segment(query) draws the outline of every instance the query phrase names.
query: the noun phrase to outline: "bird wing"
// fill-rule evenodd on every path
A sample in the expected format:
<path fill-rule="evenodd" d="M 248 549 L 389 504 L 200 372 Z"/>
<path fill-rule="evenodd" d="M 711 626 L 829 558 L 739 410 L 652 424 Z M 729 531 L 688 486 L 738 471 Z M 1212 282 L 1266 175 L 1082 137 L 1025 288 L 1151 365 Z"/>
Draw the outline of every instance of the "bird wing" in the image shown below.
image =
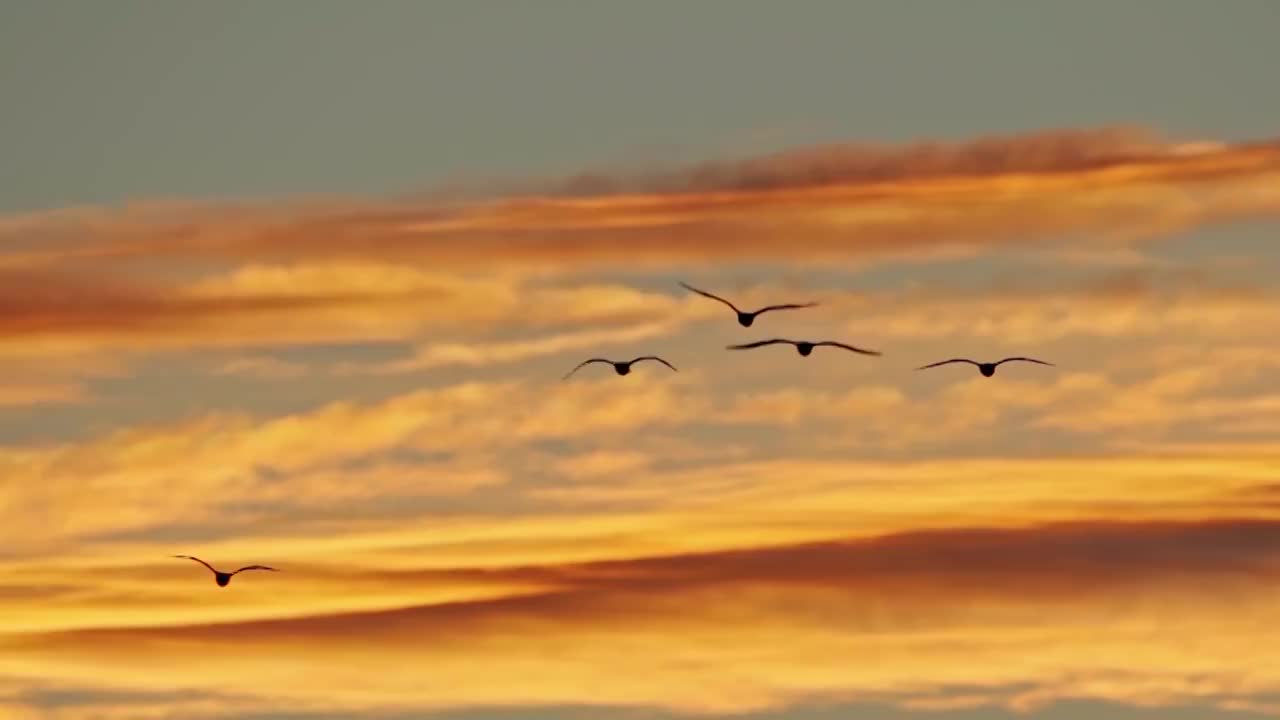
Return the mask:
<path fill-rule="evenodd" d="M 974 364 L 975 366 L 980 364 L 970 359 L 958 358 L 954 358 L 934 363 L 917 368 L 917 370 L 921 370 L 935 367 L 951 363 L 955 363 L 959 362 L 964 363 Z"/>
<path fill-rule="evenodd" d="M 187 555 L 175 555 L 172 557 L 179 558 L 183 558 L 195 561 L 203 565 L 212 572 L 216 574 L 219 572 L 214 568 L 210 565 L 204 561 L 196 557 Z"/>
<path fill-rule="evenodd" d="M 232 575 L 245 571 L 252 570 L 262 570 L 278 572 L 278 569 L 272 567 L 261 565 L 251 565 L 240 568 L 232 573 Z"/>
<path fill-rule="evenodd" d="M 575 373 L 580 369 L 586 365 L 597 362 L 612 364 L 612 361 L 601 358 L 591 358 L 581 363 L 568 373 L 562 379 L 566 379 Z"/>
<path fill-rule="evenodd" d="M 866 355 L 879 356 L 883 353 L 877 351 L 864 349 L 838 342 L 832 341 L 823 341 L 821 342 L 815 343 L 815 346 L 830 346 L 842 348 L 854 352 Z"/>
<path fill-rule="evenodd" d="M 1054 364 L 1032 358 L 1026 357 L 1008 357 L 1010 358 L 1005 358 L 994 364 L 998 365 L 1005 362 L 1016 361 L 1023 361 L 1040 364 L 1048 366 L 1052 366 Z"/>
<path fill-rule="evenodd" d="M 767 306 L 756 310 L 754 314 L 758 315 L 767 312 L 776 310 L 797 309 L 812 307 L 819 305 L 815 302 L 808 302 L 810 303 L 790 304 L 780 304 Z"/>
<path fill-rule="evenodd" d="M 713 299 L 725 304 L 736 312 L 740 312 L 738 308 L 731 302 L 723 298 L 713 294 L 693 287 L 683 282 L 678 283 L 686 289 L 690 291 L 711 299 Z"/>
<path fill-rule="evenodd" d="M 633 364 L 645 360 L 652 360 L 657 361 L 665 365 L 674 371 L 678 372 L 676 368 L 665 360 L 656 356 L 642 356 L 631 361 Z"/>
<path fill-rule="evenodd" d="M 727 349 L 750 349 L 773 344 L 795 344 L 794 341 L 778 338 L 773 339 L 764 340 L 743 344 L 726 346 Z"/>

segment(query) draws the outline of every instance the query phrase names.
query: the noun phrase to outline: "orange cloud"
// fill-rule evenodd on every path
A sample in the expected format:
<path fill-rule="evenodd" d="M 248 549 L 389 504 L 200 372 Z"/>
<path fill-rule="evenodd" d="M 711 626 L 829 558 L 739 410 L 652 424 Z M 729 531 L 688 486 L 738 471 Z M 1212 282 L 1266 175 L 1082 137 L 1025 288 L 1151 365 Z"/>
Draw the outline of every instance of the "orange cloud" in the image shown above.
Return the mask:
<path fill-rule="evenodd" d="M 636 338 L 652 336 L 675 325 L 689 301 L 610 284 L 590 283 L 564 287 L 371 263 L 320 263 L 283 266 L 252 265 L 186 282 L 130 281 L 101 275 L 18 271 L 0 272 L 0 343 L 14 355 L 56 355 L 100 349 L 143 351 L 197 347 L 239 347 L 313 343 L 410 340 L 430 331 L 470 335 L 503 328 L 574 329 L 607 323 L 624 325 L 612 331 Z M 553 351 L 566 343 L 536 339 L 527 347 L 507 348 L 516 358 Z M 457 361 L 456 351 L 429 349 L 411 365 L 429 366 Z M 581 346 L 588 335 L 567 345 Z M 692 316 L 708 310 L 698 306 Z"/>
<path fill-rule="evenodd" d="M 6 407 L 77 403 L 85 401 L 87 397 L 82 386 L 71 383 L 51 383 L 49 384 L 0 384 L 0 407 Z"/>
<path fill-rule="evenodd" d="M 334 294 L 323 296 L 268 294 L 203 296 L 170 286 L 113 280 L 99 275 L 66 275 L 18 271 L 5 273 L 0 280 L 0 340 L 11 346 L 68 338 L 84 341 L 115 337 L 150 337 L 160 342 L 175 336 L 191 337 L 210 330 L 211 323 L 221 322 L 232 326 L 236 323 L 288 326 L 280 320 L 309 309 L 323 310 L 379 301 L 378 295 Z"/>
<path fill-rule="evenodd" d="M 65 212 L 48 217 L 14 218 L 0 224 L 0 239 L 22 248 L 22 238 L 33 233 L 86 240 L 67 240 L 53 249 L 11 253 L 9 265 L 37 264 L 94 257 L 126 259 L 160 254 L 212 259 L 411 259 L 470 267 L 532 264 L 634 264 L 651 261 L 722 262 L 727 258 L 804 261 L 822 258 L 859 258 L 1007 246 L 1078 233 L 1145 235 L 1207 222 L 1280 212 L 1280 145 L 1273 142 L 1193 145 L 1162 141 L 1137 132 L 1101 131 L 1050 132 L 953 144 L 931 143 L 896 149 L 829 147 L 800 150 L 737 163 L 707 165 L 656 179 L 579 179 L 551 191 L 448 206 L 391 203 L 281 209 L 166 208 L 115 215 L 106 211 Z"/>
<path fill-rule="evenodd" d="M 262 420 L 245 413 L 214 413 L 194 421 L 120 429 L 95 440 L 38 447 L 0 447 L 0 470 L 8 476 L 40 480 L 0 487 L 0 506 L 16 537 L 12 544 L 28 550 L 83 539 L 90 535 L 135 530 L 179 521 L 191 524 L 225 522 L 227 507 L 237 507 L 234 520 L 255 528 L 269 527 L 284 512 L 303 513 L 306 508 L 345 507 L 348 514 L 358 512 L 352 503 L 379 497 L 414 497 L 455 494 L 504 482 L 509 470 L 493 462 L 492 455 L 543 440 L 573 438 L 587 425 L 601 436 L 680 422 L 680 389 L 699 377 L 694 372 L 670 378 L 659 377 L 621 393 L 615 383 L 584 378 L 548 391 L 545 383 L 474 383 L 410 393 L 364 405 L 336 401 L 309 412 Z M 397 451 L 444 458 L 395 462 L 384 455 Z M 100 513 L 101 497 L 112 497 L 112 512 Z"/>
<path fill-rule="evenodd" d="M 339 373 L 359 373 L 390 374 L 417 371 L 450 365 L 475 366 L 516 362 L 531 358 L 570 351 L 597 352 L 603 347 L 652 339 L 671 333 L 679 327 L 681 318 L 677 317 L 664 322 L 655 322 L 617 328 L 567 332 L 524 340 L 462 343 L 425 343 L 419 346 L 410 358 L 373 365 L 348 364 L 338 367 Z"/>
<path fill-rule="evenodd" d="M 595 703 L 725 712 L 775 707 L 821 695 L 836 698 L 875 693 L 940 700 L 949 687 L 988 688 L 994 701 L 1019 708 L 1063 696 L 1146 702 L 1209 701 L 1275 691 L 1280 685 L 1280 646 L 1268 617 L 1277 597 L 1275 559 L 1280 553 L 1280 526 L 1274 521 L 1219 519 L 1201 522 L 1076 523 L 1008 529 L 967 528 L 915 532 L 867 539 L 498 571 L 506 581 L 547 584 L 545 590 L 494 598 L 288 619 L 167 627 L 122 627 L 9 636 L 0 672 L 24 668 L 63 682 L 93 681 L 140 693 L 180 688 L 197 693 L 235 687 L 264 704 L 306 700 L 322 684 L 328 708 L 376 709 L 568 703 L 578 701 L 585 682 Z M 1105 681 L 1110 663 L 1124 663 L 1126 682 Z M 316 662 L 318 653 L 348 658 L 344 663 Z M 409 572 L 393 581 L 411 585 L 424 579 Z"/>
<path fill-rule="evenodd" d="M 893 697 L 909 708 L 948 708 L 987 702 L 1021 710 L 1069 695 L 1144 704 L 1198 699 L 1224 707 L 1280 689 L 1274 626 L 1278 447 L 1267 439 L 1280 418 L 1280 400 L 1265 383 L 1280 361 L 1264 329 L 1278 322 L 1274 292 L 1199 274 L 1154 274 L 1129 241 L 1164 230 L 1280 212 L 1280 144 L 1183 144 L 1125 131 L 1082 131 L 891 148 L 826 147 L 643 177 L 585 177 L 465 202 L 310 203 L 275 207 L 171 205 L 0 218 L 1 406 L 34 406 L 92 398 L 92 377 L 121 376 L 136 352 L 204 348 L 197 370 L 291 382 L 314 407 L 289 410 L 208 387 L 182 399 L 209 410 L 175 418 L 142 376 L 111 397 L 142 424 L 0 447 L 0 521 L 0 716 L 23 716 L 39 692 L 104 692 L 68 717 L 211 716 L 318 707 L 339 713 L 575 702 L 589 686 L 597 703 L 691 711 L 738 711 L 834 697 Z M 745 336 L 724 307 L 677 290 L 676 275 L 750 303 L 777 298 L 696 272 L 693 263 L 861 261 L 1016 249 L 1086 231 L 1100 237 L 1050 248 L 1059 257 L 1147 269 L 1083 286 L 1052 283 L 803 294 L 822 306 L 761 322 L 751 334 L 823 333 L 886 351 L 886 358 L 722 350 Z M 632 344 L 654 347 L 682 368 L 618 378 L 604 367 L 558 383 L 578 357 Z M 1008 367 L 992 381 L 962 369 L 913 373 L 940 353 L 987 354 L 1009 349 L 1059 362 L 1059 368 Z M 410 350 L 408 359 L 343 362 L 318 349 L 287 360 L 254 350 L 268 345 L 392 341 Z M 285 567 L 218 591 L 197 565 L 164 557 L 174 552 Z M 665 288 L 639 289 L 584 272 L 604 264 L 627 275 L 660 261 Z M 448 385 L 459 371 L 408 379 L 394 374 L 453 366 L 499 378 L 497 364 L 529 362 L 496 380 Z M 360 402 L 336 397 L 366 371 Z"/>
<path fill-rule="evenodd" d="M 270 208 L 176 205 L 108 210 L 78 210 L 0 219 L 0 240 L 6 247 L 0 272 L 0 343 L 15 355 L 44 356 L 93 352 L 109 346 L 131 349 L 257 346 L 282 343 L 415 341 L 433 332 L 409 360 L 372 369 L 391 372 L 522 359 L 594 343 L 653 337 L 713 311 L 699 302 L 597 282 L 560 288 L 564 275 L 604 263 L 630 269 L 654 261 L 867 259 L 888 254 L 925 256 L 1003 248 L 1072 233 L 1140 233 L 1204 222 L 1280 211 L 1280 145 L 1273 143 L 1189 145 L 1167 142 L 1135 131 L 1056 132 L 899 148 L 823 147 L 700 167 L 664 176 L 612 180 L 579 178 L 551 190 L 447 206 L 419 203 L 310 203 Z M 974 332 L 1035 340 L 1094 327 L 1094 332 L 1116 334 L 1138 325 L 1141 308 L 1088 317 L 1098 307 L 1075 308 L 1068 322 L 1046 322 L 1045 309 L 1004 307 L 988 324 L 966 325 L 958 312 L 904 313 L 881 326 L 898 337 L 927 332 Z M 554 330 L 558 337 L 475 339 L 476 332 L 530 327 Z M 1231 310 L 1182 305 L 1171 324 L 1181 327 Z M 980 300 L 960 297 L 972 310 Z M 582 326 L 608 322 L 610 330 Z"/>
<path fill-rule="evenodd" d="M 845 330 L 858 336 L 889 337 L 904 341 L 952 339 L 979 340 L 1004 344 L 1038 345 L 1069 338 L 1133 339 L 1138 337 L 1176 341 L 1187 336 L 1247 339 L 1280 319 L 1280 298 L 1271 287 L 1250 287 L 1236 279 L 1225 280 L 1200 273 L 1160 273 L 1148 271 L 1104 274 L 1086 283 L 1065 284 L 1043 277 L 1033 283 L 999 284 L 967 288 L 936 287 L 849 294 L 833 298 L 827 302 L 850 319 L 843 322 Z"/>

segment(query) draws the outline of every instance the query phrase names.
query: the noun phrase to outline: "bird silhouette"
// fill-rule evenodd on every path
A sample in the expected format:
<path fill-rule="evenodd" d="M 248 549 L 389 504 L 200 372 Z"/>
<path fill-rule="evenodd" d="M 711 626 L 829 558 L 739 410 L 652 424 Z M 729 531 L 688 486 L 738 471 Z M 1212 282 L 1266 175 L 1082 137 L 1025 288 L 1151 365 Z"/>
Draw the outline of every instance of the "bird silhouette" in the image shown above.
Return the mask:
<path fill-rule="evenodd" d="M 584 366 L 593 363 L 606 363 L 612 365 L 616 373 L 621 376 L 628 375 L 631 371 L 631 366 L 636 363 L 646 360 L 651 360 L 659 362 L 668 367 L 674 371 L 678 371 L 675 367 L 662 358 L 655 356 L 641 356 L 628 361 L 615 361 L 602 358 L 592 358 L 581 363 L 568 373 L 561 379 L 566 379 L 575 373 Z"/>
<path fill-rule="evenodd" d="M 741 310 L 730 301 L 706 291 L 695 288 L 683 282 L 679 282 L 681 286 L 690 291 L 711 299 L 717 300 L 734 310 L 739 324 L 744 327 L 750 327 L 758 315 L 775 310 L 798 309 L 817 306 L 819 304 L 814 302 L 799 304 L 781 304 L 768 306 L 749 312 Z"/>
<path fill-rule="evenodd" d="M 249 570 L 263 570 L 277 572 L 279 571 L 274 568 L 262 565 L 252 565 L 243 567 L 230 573 L 219 571 L 204 561 L 194 556 L 182 555 L 175 555 L 172 557 L 189 559 L 199 563 L 211 571 L 214 575 L 216 584 L 220 587 L 226 587 L 233 576 L 241 572 Z"/>
<path fill-rule="evenodd" d="M 1008 357 L 993 363 L 983 363 L 964 358 L 955 358 L 930 364 L 915 369 L 922 370 L 952 363 L 968 363 L 976 366 L 984 377 L 992 377 L 1000 364 L 1013 361 L 1024 361 L 1049 366 L 1054 364 L 1031 358 L 1025 357 Z"/>
<path fill-rule="evenodd" d="M 834 341 L 820 341 L 816 342 L 806 341 L 799 341 L 776 338 L 751 343 L 727 346 L 727 348 L 736 350 L 749 349 L 775 344 L 789 344 L 794 345 L 801 356 L 809 356 L 815 347 L 828 346 L 842 348 L 856 353 L 873 356 L 880 356 L 881 352 L 860 348 Z"/>

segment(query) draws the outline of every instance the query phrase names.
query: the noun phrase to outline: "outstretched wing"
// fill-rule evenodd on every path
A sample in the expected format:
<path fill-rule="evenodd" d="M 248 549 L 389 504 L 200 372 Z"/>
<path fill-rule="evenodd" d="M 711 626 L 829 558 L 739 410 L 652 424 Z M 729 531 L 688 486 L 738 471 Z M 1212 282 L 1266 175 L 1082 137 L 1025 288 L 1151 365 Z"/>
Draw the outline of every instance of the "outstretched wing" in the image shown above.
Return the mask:
<path fill-rule="evenodd" d="M 800 309 L 818 306 L 818 302 L 808 302 L 810 303 L 792 304 L 782 304 L 766 306 L 755 311 L 753 314 L 758 315 L 767 312 L 777 310 Z"/>
<path fill-rule="evenodd" d="M 727 349 L 750 349 L 773 344 L 795 344 L 795 342 L 790 340 L 775 338 L 776 339 L 763 340 L 750 343 L 726 346 Z"/>
<path fill-rule="evenodd" d="M 1053 364 L 1051 363 L 1027 357 L 1010 357 L 1001 360 L 994 364 L 998 365 L 1002 363 L 1013 361 L 1024 361 L 1049 366 L 1053 366 Z"/>
<path fill-rule="evenodd" d="M 731 308 L 736 312 L 741 312 L 734 304 L 727 300 L 711 293 L 693 287 L 683 282 L 678 283 L 686 289 L 690 291 L 711 299 L 717 300 Z"/>
<path fill-rule="evenodd" d="M 280 570 L 272 567 L 261 565 L 251 565 L 240 568 L 232 573 L 232 575 L 245 571 L 252 570 L 263 570 L 277 572 Z"/>
<path fill-rule="evenodd" d="M 182 558 L 192 560 L 199 563 L 215 574 L 219 572 L 210 565 L 204 561 L 196 557 L 187 555 L 175 555 L 171 557 Z"/>
<path fill-rule="evenodd" d="M 678 372 L 676 368 L 665 360 L 656 356 L 643 356 L 634 359 L 631 363 L 637 363 L 644 360 L 653 360 L 659 362 L 673 370 Z"/>
<path fill-rule="evenodd" d="M 976 366 L 980 364 L 970 359 L 958 358 L 954 358 L 919 367 L 915 369 L 920 370 L 927 369 L 951 363 L 968 363 Z"/>
<path fill-rule="evenodd" d="M 875 356 L 879 356 L 883 354 L 878 351 L 864 349 L 838 342 L 832 341 L 824 341 L 822 342 L 815 343 L 815 346 L 829 346 L 842 348 L 860 354 Z"/>
<path fill-rule="evenodd" d="M 577 366 L 563 377 L 562 380 L 566 379 L 588 364 L 599 362 L 610 364 L 613 362 L 602 358 L 591 358 L 591 359 L 584 361 Z"/>

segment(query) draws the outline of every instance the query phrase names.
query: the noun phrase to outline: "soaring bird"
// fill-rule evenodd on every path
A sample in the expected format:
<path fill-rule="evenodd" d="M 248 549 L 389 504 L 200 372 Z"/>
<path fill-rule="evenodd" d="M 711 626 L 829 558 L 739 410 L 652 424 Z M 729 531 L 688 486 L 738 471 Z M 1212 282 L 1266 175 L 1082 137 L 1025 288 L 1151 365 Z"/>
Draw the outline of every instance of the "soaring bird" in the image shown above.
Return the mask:
<path fill-rule="evenodd" d="M 216 584 L 221 587 L 227 586 L 233 576 L 241 572 L 251 570 L 262 570 L 278 572 L 276 568 L 260 565 L 252 565 L 243 567 L 235 571 L 230 573 L 219 571 L 204 561 L 194 556 L 182 555 L 175 555 L 172 557 L 189 559 L 202 564 L 214 574 Z"/>
<path fill-rule="evenodd" d="M 951 363 L 968 363 L 976 366 L 984 377 L 990 377 L 994 375 L 997 367 L 1002 363 L 1014 361 L 1024 361 L 1049 366 L 1054 364 L 1031 358 L 1025 357 L 1009 357 L 993 363 L 983 363 L 964 358 L 954 358 L 920 367 L 915 369 L 921 370 L 935 367 Z"/>
<path fill-rule="evenodd" d="M 798 341 L 776 338 L 744 344 L 727 346 L 727 349 L 733 349 L 737 350 L 750 349 L 773 344 L 789 344 L 794 345 L 801 356 L 809 356 L 815 347 L 826 346 L 837 347 L 861 354 L 875 356 L 881 356 L 880 351 L 868 350 L 833 341 L 820 341 L 816 342 L 806 341 Z"/>
<path fill-rule="evenodd" d="M 677 369 L 665 360 L 656 356 L 641 356 L 628 361 L 615 361 L 602 358 L 594 358 L 584 361 L 568 373 L 561 379 L 566 379 L 575 373 L 584 366 L 593 363 L 606 363 L 612 365 L 616 373 L 621 376 L 630 374 L 632 365 L 641 361 L 648 360 L 656 361 L 668 367 L 673 371 L 677 371 Z"/>
<path fill-rule="evenodd" d="M 744 327 L 750 327 L 757 316 L 763 313 L 775 310 L 798 309 L 817 306 L 819 304 L 814 302 L 799 304 L 782 304 L 766 306 L 749 313 L 739 309 L 732 302 L 711 293 L 693 287 L 683 282 L 679 282 L 681 286 L 690 291 L 725 304 L 736 312 L 738 323 Z"/>

